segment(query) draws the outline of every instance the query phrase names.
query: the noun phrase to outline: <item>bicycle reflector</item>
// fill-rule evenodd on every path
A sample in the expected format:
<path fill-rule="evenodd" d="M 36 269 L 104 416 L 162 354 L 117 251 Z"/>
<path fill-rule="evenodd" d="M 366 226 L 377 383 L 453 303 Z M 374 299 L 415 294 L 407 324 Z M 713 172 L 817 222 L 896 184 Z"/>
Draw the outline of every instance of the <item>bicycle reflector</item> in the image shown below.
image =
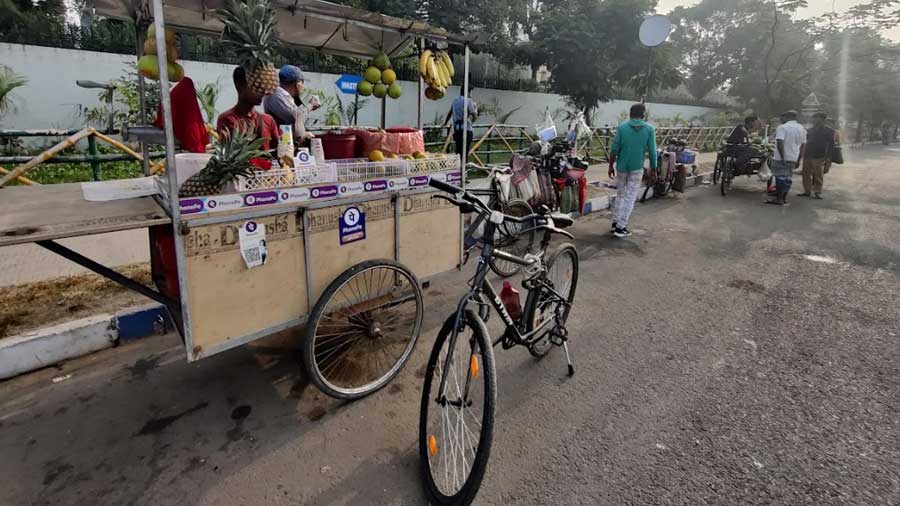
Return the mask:
<path fill-rule="evenodd" d="M 438 452 L 438 448 L 435 436 L 433 435 L 429 435 L 428 440 L 428 447 L 429 453 L 433 458 Z"/>
<path fill-rule="evenodd" d="M 472 354 L 470 361 L 470 370 L 472 378 L 477 378 L 478 376 L 479 371 L 479 367 L 476 355 Z"/>

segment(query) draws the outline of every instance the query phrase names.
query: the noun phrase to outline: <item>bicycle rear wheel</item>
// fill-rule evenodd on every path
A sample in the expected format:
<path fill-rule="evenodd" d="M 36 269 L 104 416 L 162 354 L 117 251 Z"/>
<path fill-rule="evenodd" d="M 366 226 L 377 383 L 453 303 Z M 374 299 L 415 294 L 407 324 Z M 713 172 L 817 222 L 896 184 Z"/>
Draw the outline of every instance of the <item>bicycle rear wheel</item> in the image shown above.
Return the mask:
<path fill-rule="evenodd" d="M 735 167 L 734 158 L 728 157 L 723 163 L 723 168 L 721 176 L 720 190 L 722 196 L 726 196 L 730 190 L 734 175 L 734 171 Z"/>
<path fill-rule="evenodd" d="M 558 310 L 560 314 L 560 324 L 564 325 L 568 317 L 574 297 L 578 279 L 579 264 L 577 250 L 571 243 L 565 243 L 552 253 L 546 263 L 547 275 L 546 279 L 557 294 L 552 293 L 546 287 L 539 287 L 529 291 L 523 314 L 527 333 L 539 328 L 547 319 L 555 317 Z M 530 353 L 537 358 L 545 356 L 551 348 L 550 333 L 554 328 L 551 324 L 543 336 L 528 347 Z M 560 297 L 568 303 L 564 304 Z"/>
<path fill-rule="evenodd" d="M 495 248 L 521 258 L 531 250 L 535 236 L 534 223 L 521 223 L 505 222 L 497 227 L 497 233 L 495 237 Z M 521 271 L 521 265 L 494 257 L 491 262 L 490 268 L 499 276 L 504 278 L 513 276 Z M 511 200 L 500 210 L 506 215 L 518 217 L 530 216 L 533 212 L 531 206 L 523 200 Z"/>
<path fill-rule="evenodd" d="M 467 506 L 473 501 L 480 487 L 488 462 L 492 441 L 496 394 L 495 368 L 493 351 L 484 323 L 470 308 L 464 314 L 461 328 L 451 350 L 451 337 L 456 315 L 451 315 L 440 330 L 428 361 L 420 409 L 419 444 L 420 467 L 425 495 L 430 504 L 444 506 Z M 440 383 L 445 376 L 443 395 L 439 397 Z"/>

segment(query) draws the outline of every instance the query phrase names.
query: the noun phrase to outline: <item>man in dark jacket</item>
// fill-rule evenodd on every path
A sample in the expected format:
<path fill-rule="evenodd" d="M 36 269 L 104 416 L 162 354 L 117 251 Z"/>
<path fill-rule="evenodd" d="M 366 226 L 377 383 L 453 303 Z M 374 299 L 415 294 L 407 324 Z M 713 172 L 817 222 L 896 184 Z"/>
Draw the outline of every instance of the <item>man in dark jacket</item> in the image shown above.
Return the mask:
<path fill-rule="evenodd" d="M 835 131 L 826 125 L 827 114 L 823 113 L 816 113 L 813 117 L 813 127 L 809 130 L 805 157 L 802 172 L 804 192 L 798 195 L 808 197 L 812 195 L 817 199 L 822 199 L 822 192 L 825 168 L 831 158 L 835 143 Z"/>

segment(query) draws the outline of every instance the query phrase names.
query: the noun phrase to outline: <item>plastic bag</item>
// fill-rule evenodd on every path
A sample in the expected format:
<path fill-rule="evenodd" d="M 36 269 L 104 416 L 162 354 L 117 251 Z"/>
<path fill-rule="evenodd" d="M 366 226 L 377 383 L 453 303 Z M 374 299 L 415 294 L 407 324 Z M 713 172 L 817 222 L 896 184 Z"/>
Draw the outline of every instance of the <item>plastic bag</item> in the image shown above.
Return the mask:
<path fill-rule="evenodd" d="M 585 120 L 583 111 L 578 111 L 573 119 L 570 123 L 567 135 L 567 141 L 573 143 L 579 140 L 590 137 L 590 129 Z"/>
<path fill-rule="evenodd" d="M 545 111 L 545 116 L 544 121 L 535 127 L 538 139 L 544 142 L 549 142 L 557 137 L 557 131 L 555 123 L 549 111 L 549 107 Z"/>
<path fill-rule="evenodd" d="M 357 136 L 357 156 L 366 157 L 372 150 L 380 150 L 385 154 L 408 155 L 425 151 L 424 136 L 422 130 L 402 131 L 372 131 L 353 128 L 352 132 Z"/>
<path fill-rule="evenodd" d="M 772 174 L 768 164 L 768 159 L 764 159 L 761 164 L 760 168 L 757 174 L 759 181 L 768 181 Z"/>

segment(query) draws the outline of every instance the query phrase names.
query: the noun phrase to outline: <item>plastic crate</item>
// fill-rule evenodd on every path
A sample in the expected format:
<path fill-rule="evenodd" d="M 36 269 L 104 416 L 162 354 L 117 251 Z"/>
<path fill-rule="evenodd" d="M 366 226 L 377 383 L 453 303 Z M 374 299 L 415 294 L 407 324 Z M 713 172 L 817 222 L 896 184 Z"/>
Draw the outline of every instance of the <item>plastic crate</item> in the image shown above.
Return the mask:
<path fill-rule="evenodd" d="M 335 163 L 325 163 L 307 167 L 301 167 L 290 169 L 273 169 L 266 171 L 255 171 L 252 177 L 240 177 L 236 184 L 236 190 L 240 192 L 256 190 L 338 182 Z"/>
<path fill-rule="evenodd" d="M 684 150 L 676 153 L 676 163 L 681 164 L 692 164 L 696 163 L 696 152 L 689 150 Z"/>

